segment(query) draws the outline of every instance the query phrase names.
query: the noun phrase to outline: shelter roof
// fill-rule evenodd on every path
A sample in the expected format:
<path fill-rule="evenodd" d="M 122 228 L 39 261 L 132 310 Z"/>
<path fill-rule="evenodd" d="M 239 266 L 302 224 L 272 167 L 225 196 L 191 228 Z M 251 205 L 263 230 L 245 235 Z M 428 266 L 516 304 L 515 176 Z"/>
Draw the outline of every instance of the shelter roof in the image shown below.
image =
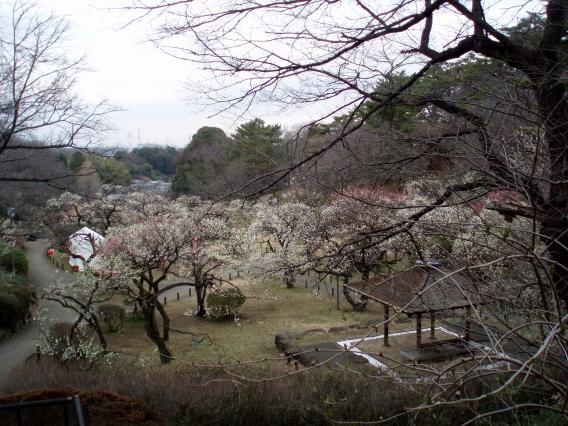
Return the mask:
<path fill-rule="evenodd" d="M 439 311 L 485 303 L 481 293 L 469 278 L 459 274 L 449 274 L 437 268 L 425 265 L 421 265 L 388 277 L 383 276 L 374 278 L 367 281 L 360 281 L 347 284 L 347 288 L 368 297 L 373 300 L 392 306 L 397 310 L 409 314 Z"/>

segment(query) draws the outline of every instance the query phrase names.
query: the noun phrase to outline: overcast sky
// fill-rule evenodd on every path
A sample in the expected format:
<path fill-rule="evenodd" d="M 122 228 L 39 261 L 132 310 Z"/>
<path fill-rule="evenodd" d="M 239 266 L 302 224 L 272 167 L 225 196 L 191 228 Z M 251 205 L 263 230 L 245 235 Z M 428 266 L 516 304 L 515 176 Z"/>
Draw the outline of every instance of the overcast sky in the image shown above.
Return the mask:
<path fill-rule="evenodd" d="M 218 117 L 206 118 L 214 111 L 200 112 L 198 107 L 186 101 L 187 93 L 182 86 L 197 70 L 192 66 L 169 57 L 148 42 L 144 28 L 133 26 L 121 29 L 129 17 L 123 11 L 105 9 L 117 3 L 109 0 L 40 0 L 41 7 L 66 17 L 71 26 L 71 33 L 67 44 L 75 54 L 85 53 L 91 71 L 81 75 L 77 89 L 83 98 L 90 101 L 96 101 L 105 98 L 126 111 L 113 114 L 112 123 L 116 130 L 106 137 L 106 143 L 132 146 L 139 143 L 162 144 L 185 146 L 193 133 L 204 125 L 221 127 L 229 133 L 235 126 L 235 121 Z"/>
<path fill-rule="evenodd" d="M 105 136 L 105 144 L 132 147 L 139 144 L 173 145 L 179 147 L 186 146 L 195 132 L 202 126 L 220 127 L 229 134 L 253 115 L 242 118 L 234 116 L 213 116 L 217 111 L 213 109 L 204 111 L 197 100 L 188 99 L 189 93 L 183 86 L 200 73 L 198 66 L 172 58 L 161 51 L 148 41 L 150 28 L 135 24 L 124 27 L 134 15 L 121 10 L 113 9 L 119 2 L 111 0 L 42 0 L 37 3 L 47 11 L 66 17 L 71 27 L 68 44 L 71 51 L 78 55 L 85 54 L 90 71 L 81 75 L 77 89 L 81 96 L 88 101 L 95 102 L 104 97 L 125 111 L 113 114 L 111 121 L 115 131 Z M 284 129 L 299 125 L 299 111 L 291 110 L 283 113 L 275 108 L 271 110 L 265 105 L 261 110 L 263 119 L 269 124 L 281 124 Z M 308 110 L 301 110 L 301 116 L 304 121 L 312 119 L 312 115 Z"/>
<path fill-rule="evenodd" d="M 196 131 L 203 126 L 215 126 L 223 128 L 229 134 L 245 119 L 218 117 L 207 118 L 216 111 L 199 111 L 198 100 L 188 99 L 188 94 L 183 85 L 200 74 L 196 66 L 170 57 L 160 51 L 148 41 L 148 28 L 141 25 L 124 26 L 132 16 L 121 10 L 109 10 L 121 2 L 110 0 L 38 0 L 38 5 L 68 19 L 71 26 L 71 31 L 68 43 L 70 50 L 77 54 L 86 54 L 89 67 L 92 71 L 82 75 L 77 88 L 82 97 L 93 102 L 105 98 L 126 111 L 113 114 L 112 123 L 116 130 L 105 138 L 105 144 L 131 146 L 139 144 L 168 144 L 180 147 L 185 146 Z M 285 114 L 268 108 L 265 104 L 260 111 L 264 120 L 271 124 L 278 123 L 287 129 L 299 123 L 298 116 L 305 122 L 317 115 L 317 110 L 289 110 Z M 496 5 L 504 6 L 512 0 L 506 0 Z M 501 14 L 503 9 L 499 7 L 496 13 Z M 441 25 L 450 25 L 449 21 Z"/>

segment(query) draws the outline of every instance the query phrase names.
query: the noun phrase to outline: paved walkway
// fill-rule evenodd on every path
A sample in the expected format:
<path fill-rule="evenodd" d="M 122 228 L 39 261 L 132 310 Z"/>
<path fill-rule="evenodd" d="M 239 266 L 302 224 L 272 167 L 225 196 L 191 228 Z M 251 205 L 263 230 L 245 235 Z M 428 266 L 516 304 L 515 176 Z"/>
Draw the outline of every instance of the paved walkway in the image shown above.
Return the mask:
<path fill-rule="evenodd" d="M 35 352 L 36 345 L 39 343 L 40 331 L 39 327 L 37 323 L 32 322 L 14 336 L 7 340 L 0 343 L 0 378 L 4 377 L 16 366 L 27 359 L 31 355 Z M 47 240 L 38 240 L 31 242 L 26 242 L 25 247 L 29 262 L 29 276 L 31 284 L 35 287 L 38 297 L 41 297 L 44 288 L 50 283 L 60 280 L 66 282 L 70 282 L 74 279 L 72 275 L 56 269 L 47 259 L 45 255 L 48 245 Z M 47 317 L 50 322 L 61 321 L 72 321 L 75 316 L 73 312 L 62 307 L 56 303 L 41 300 L 39 306 L 45 308 Z"/>

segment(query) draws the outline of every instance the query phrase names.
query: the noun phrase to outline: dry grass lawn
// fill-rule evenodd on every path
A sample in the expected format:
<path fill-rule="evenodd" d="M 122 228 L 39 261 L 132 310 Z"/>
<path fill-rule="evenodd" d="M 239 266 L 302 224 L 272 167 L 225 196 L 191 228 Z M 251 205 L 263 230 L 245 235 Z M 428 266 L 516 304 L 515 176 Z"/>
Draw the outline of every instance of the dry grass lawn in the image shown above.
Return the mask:
<path fill-rule="evenodd" d="M 274 338 L 277 333 L 287 332 L 296 333 L 311 329 L 319 328 L 327 330 L 331 327 L 355 325 L 374 319 L 382 318 L 382 307 L 376 304 L 370 304 L 368 311 L 363 313 L 353 313 L 349 305 L 342 298 L 339 311 L 336 307 L 336 299 L 331 297 L 323 289 L 318 296 L 312 290 L 301 287 L 293 289 L 286 289 L 281 282 L 275 280 L 269 282 L 256 280 L 250 285 L 245 285 L 243 280 L 236 280 L 235 284 L 239 285 L 249 297 L 241 309 L 241 315 L 238 320 L 216 321 L 187 315 L 188 311 L 194 312 L 196 305 L 195 296 L 187 297 L 186 289 L 181 289 L 186 296 L 178 300 L 168 301 L 166 308 L 170 316 L 172 330 L 169 345 L 178 359 L 189 362 L 212 364 L 280 356 L 274 342 Z M 158 357 L 151 341 L 146 337 L 142 322 L 138 320 L 129 320 L 121 333 L 108 336 L 111 349 L 125 356 L 151 363 L 158 362 Z M 343 333 L 317 333 L 308 335 L 307 339 L 336 340 L 342 334 L 353 336 L 360 334 L 361 330 L 351 331 Z"/>
<path fill-rule="evenodd" d="M 232 280 L 248 297 L 237 320 L 218 321 L 194 316 L 196 306 L 195 296 L 187 297 L 187 289 L 179 289 L 181 297 L 178 302 L 174 294 L 169 295 L 166 307 L 171 320 L 171 336 L 168 344 L 177 359 L 183 362 L 202 364 L 213 364 L 281 357 L 274 343 L 275 334 L 286 332 L 294 334 L 308 330 L 321 329 L 325 331 L 307 334 L 299 340 L 302 345 L 324 342 L 336 341 L 383 334 L 382 326 L 377 328 L 347 329 L 348 326 L 382 322 L 383 315 L 382 304 L 369 303 L 366 312 L 354 313 L 341 294 L 339 311 L 334 297 L 322 287 L 319 295 L 311 288 L 305 289 L 301 278 L 294 289 L 286 289 L 281 281 L 255 279 L 250 281 Z M 130 319 L 121 333 L 108 335 L 110 349 L 134 361 L 155 364 L 159 362 L 155 347 L 147 337 L 141 320 Z M 390 333 L 415 329 L 415 325 L 403 314 L 390 323 Z M 387 352 L 396 359 L 402 346 L 411 347 L 415 341 L 415 334 L 400 339 L 400 345 L 391 337 L 392 348 Z M 371 343 L 375 348 L 382 347 L 382 340 L 376 340 Z M 330 327 L 344 327 L 344 329 L 329 333 Z M 423 333 L 424 342 L 428 341 L 427 333 Z"/>

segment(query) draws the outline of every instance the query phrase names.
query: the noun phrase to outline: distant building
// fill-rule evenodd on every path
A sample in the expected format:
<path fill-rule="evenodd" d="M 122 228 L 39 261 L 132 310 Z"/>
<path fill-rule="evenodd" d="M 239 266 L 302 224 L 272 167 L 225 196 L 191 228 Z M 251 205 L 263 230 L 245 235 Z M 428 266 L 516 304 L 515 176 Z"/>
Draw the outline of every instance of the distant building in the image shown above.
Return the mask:
<path fill-rule="evenodd" d="M 130 188 L 135 191 L 147 192 L 151 192 L 166 196 L 170 193 L 171 186 L 171 182 L 156 180 L 146 180 L 136 179 L 131 182 Z"/>

